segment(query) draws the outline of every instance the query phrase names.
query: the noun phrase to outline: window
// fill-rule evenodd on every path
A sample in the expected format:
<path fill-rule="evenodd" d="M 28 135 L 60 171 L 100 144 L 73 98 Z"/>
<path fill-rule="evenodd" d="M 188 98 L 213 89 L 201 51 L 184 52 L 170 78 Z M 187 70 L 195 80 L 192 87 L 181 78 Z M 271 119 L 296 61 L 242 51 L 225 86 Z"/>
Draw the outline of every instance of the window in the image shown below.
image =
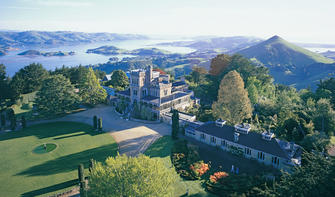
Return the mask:
<path fill-rule="evenodd" d="M 221 140 L 221 146 L 225 147 L 226 145 L 226 141 L 225 140 Z"/>
<path fill-rule="evenodd" d="M 272 163 L 275 165 L 279 165 L 279 158 L 275 157 L 272 157 Z"/>
<path fill-rule="evenodd" d="M 206 137 L 206 135 L 204 134 L 202 134 L 200 135 L 201 139 L 205 139 Z"/>
<path fill-rule="evenodd" d="M 258 159 L 263 160 L 265 159 L 265 154 L 262 152 L 258 152 Z"/>
<path fill-rule="evenodd" d="M 185 130 L 187 134 L 194 135 L 195 135 L 195 134 L 194 130 L 188 129 Z"/>
<path fill-rule="evenodd" d="M 216 138 L 212 136 L 210 140 L 212 143 L 216 143 Z"/>
<path fill-rule="evenodd" d="M 250 155 L 251 155 L 251 149 L 247 148 L 245 148 L 245 154 Z"/>
<path fill-rule="evenodd" d="M 166 96 L 168 92 L 167 90 L 164 90 L 164 95 Z"/>
<path fill-rule="evenodd" d="M 133 94 L 136 95 L 137 95 L 137 90 L 133 90 Z"/>

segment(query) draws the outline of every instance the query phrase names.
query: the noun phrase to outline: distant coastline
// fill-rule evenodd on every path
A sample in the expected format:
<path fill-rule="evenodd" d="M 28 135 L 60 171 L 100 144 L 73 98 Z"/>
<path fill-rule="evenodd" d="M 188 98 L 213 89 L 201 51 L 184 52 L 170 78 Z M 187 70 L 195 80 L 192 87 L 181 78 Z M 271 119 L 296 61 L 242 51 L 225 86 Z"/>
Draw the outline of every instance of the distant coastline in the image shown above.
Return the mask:
<path fill-rule="evenodd" d="M 25 56 L 42 56 L 46 57 L 59 56 L 70 56 L 75 55 L 75 52 L 72 51 L 68 52 L 64 52 L 60 51 L 56 52 L 41 52 L 37 50 L 28 50 L 23 52 L 18 54 L 18 55 Z"/>

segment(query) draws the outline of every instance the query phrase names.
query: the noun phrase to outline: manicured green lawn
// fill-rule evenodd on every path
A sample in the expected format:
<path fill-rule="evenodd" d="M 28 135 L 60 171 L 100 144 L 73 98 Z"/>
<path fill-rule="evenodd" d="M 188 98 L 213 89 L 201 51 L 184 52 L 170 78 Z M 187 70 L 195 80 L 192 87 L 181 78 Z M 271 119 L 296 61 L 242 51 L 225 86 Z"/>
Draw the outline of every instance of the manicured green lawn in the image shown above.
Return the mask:
<path fill-rule="evenodd" d="M 173 146 L 174 141 L 172 140 L 171 136 L 164 136 L 159 139 L 146 150 L 144 154 L 154 158 L 160 159 L 165 163 L 167 167 L 171 167 L 174 165 L 172 165 L 170 157 L 171 149 Z M 214 196 L 213 194 L 207 193 L 201 185 L 203 183 L 200 181 L 189 181 L 183 180 L 176 172 L 175 194 L 177 196 L 181 196 L 185 194 L 187 190 L 189 191 L 189 195 L 192 196 L 200 196 L 207 197 Z"/>
<path fill-rule="evenodd" d="M 77 175 L 77 168 L 80 163 L 84 163 L 87 169 L 89 159 L 92 158 L 99 161 L 104 161 L 107 156 L 115 156 L 117 151 L 117 145 L 111 135 L 107 133 L 99 133 L 92 131 L 91 126 L 82 123 L 66 122 L 56 122 L 37 125 L 15 132 L 8 133 L 0 135 L 0 149 L 1 153 L 0 168 L 0 197 L 30 196 L 47 196 L 69 188 L 76 184 Z M 37 154 L 32 151 L 42 143 L 52 143 L 57 145 L 56 149 L 50 152 L 42 154 Z"/>

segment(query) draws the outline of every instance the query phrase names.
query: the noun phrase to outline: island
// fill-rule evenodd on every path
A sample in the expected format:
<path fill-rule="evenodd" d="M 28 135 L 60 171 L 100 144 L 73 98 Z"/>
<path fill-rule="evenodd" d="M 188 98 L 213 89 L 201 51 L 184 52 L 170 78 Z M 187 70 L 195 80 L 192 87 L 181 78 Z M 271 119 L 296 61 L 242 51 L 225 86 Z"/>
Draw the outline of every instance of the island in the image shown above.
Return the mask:
<path fill-rule="evenodd" d="M 106 46 L 102 46 L 94 49 L 89 49 L 85 52 L 88 53 L 90 53 L 106 55 L 115 55 L 124 54 L 128 54 L 130 51 L 123 49 L 117 48 L 119 47 L 104 45 Z"/>
<path fill-rule="evenodd" d="M 70 56 L 75 55 L 75 52 L 72 51 L 68 52 L 64 52 L 60 51 L 56 52 L 42 52 L 35 50 L 28 50 L 23 52 L 18 54 L 18 55 L 25 56 L 43 56 L 47 57 L 56 56 Z"/>
<path fill-rule="evenodd" d="M 128 55 L 147 56 L 162 56 L 172 54 L 168 51 L 156 48 L 143 48 L 132 50 L 121 49 L 117 47 L 109 45 L 105 45 L 94 49 L 89 49 L 85 52 L 90 53 L 92 53 L 106 55 L 122 55 L 120 54 Z"/>

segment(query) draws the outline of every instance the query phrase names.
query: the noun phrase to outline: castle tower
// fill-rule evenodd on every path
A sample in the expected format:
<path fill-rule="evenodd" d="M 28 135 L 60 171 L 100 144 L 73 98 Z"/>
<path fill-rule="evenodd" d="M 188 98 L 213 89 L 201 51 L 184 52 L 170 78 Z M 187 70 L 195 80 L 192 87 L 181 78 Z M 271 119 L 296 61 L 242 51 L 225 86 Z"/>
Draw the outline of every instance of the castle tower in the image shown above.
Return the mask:
<path fill-rule="evenodd" d="M 150 64 L 148 67 L 147 65 L 145 76 L 145 85 L 148 85 L 149 86 L 152 80 L 153 76 L 153 68 Z"/>

